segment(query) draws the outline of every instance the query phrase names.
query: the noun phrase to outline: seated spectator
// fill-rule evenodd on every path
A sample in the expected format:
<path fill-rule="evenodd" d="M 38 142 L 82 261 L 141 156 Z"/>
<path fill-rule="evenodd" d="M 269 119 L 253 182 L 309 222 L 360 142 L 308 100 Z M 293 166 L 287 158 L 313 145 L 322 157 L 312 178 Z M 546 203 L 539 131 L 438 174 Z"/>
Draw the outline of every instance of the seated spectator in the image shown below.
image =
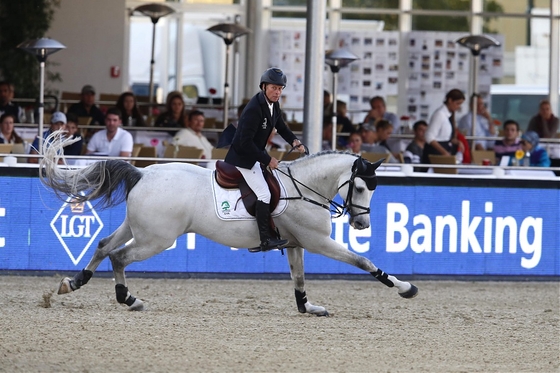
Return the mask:
<path fill-rule="evenodd" d="M 173 91 L 167 95 L 166 104 L 166 110 L 159 115 L 156 119 L 155 124 L 156 127 L 162 127 L 183 128 L 186 120 L 184 111 L 185 107 L 183 96 L 181 92 L 177 91 Z M 168 131 L 173 136 L 175 135 L 176 131 Z"/>
<path fill-rule="evenodd" d="M 333 150 L 332 147 L 332 128 L 333 130 L 332 116 L 328 115 L 327 115 L 323 117 L 322 136 L 322 150 L 324 151 L 329 150 Z"/>
<path fill-rule="evenodd" d="M 350 120 L 347 115 L 347 106 L 346 102 L 337 99 L 336 111 L 337 109 L 337 132 L 339 128 L 341 132 L 346 133 L 350 133 L 354 131 L 354 126 Z M 344 148 L 348 145 L 348 135 L 342 136 L 338 135 L 337 138 L 337 146 Z"/>
<path fill-rule="evenodd" d="M 393 113 L 386 111 L 386 107 L 385 100 L 380 96 L 376 96 L 370 99 L 370 103 L 371 109 L 366 116 L 363 121 L 363 123 L 375 124 L 379 120 L 383 119 L 391 123 L 393 126 L 394 133 L 396 133 L 400 127 L 400 123 L 398 117 Z"/>
<path fill-rule="evenodd" d="M 66 125 L 67 136 L 70 138 L 75 138 L 79 137 L 80 139 L 76 142 L 72 144 L 68 145 L 64 147 L 64 154 L 70 156 L 78 156 L 82 155 L 83 147 L 83 138 L 81 138 L 81 135 L 78 130 L 78 118 L 74 114 L 70 113 L 66 115 L 67 120 Z M 74 164 L 73 160 L 67 160 L 68 164 Z"/>
<path fill-rule="evenodd" d="M 45 142 L 48 137 L 53 133 L 58 130 L 63 129 L 67 121 L 66 115 L 61 112 L 54 112 L 51 118 L 51 124 L 49 129 L 43 132 L 42 136 L 43 142 L 43 146 L 45 146 Z M 39 154 L 39 136 L 37 136 L 34 141 L 31 147 L 29 154 Z M 30 163 L 38 163 L 39 158 L 29 158 L 28 161 Z M 63 163 L 63 159 L 59 159 L 59 164 Z"/>
<path fill-rule="evenodd" d="M 390 163 L 398 163 L 398 162 L 387 147 L 380 144 L 380 138 L 378 133 L 376 129 L 369 124 L 362 124 L 360 133 L 361 133 L 363 142 L 361 147 L 361 151 L 364 152 L 378 153 L 389 154 L 388 161 Z M 388 131 L 386 126 L 391 126 L 391 124 L 386 121 L 379 121 L 382 122 L 386 122 L 381 126 L 384 128 L 384 132 Z M 383 136 L 387 137 L 385 132 Z M 389 131 L 393 129 L 391 128 Z"/>
<path fill-rule="evenodd" d="M 188 122 L 185 124 L 185 128 L 177 132 L 174 138 L 174 145 L 189 146 L 204 150 L 202 157 L 204 159 L 211 159 L 213 146 L 202 133 L 205 121 L 204 113 L 198 110 L 194 110 L 189 113 L 187 118 Z"/>
<path fill-rule="evenodd" d="M 537 133 L 539 137 L 548 139 L 555 138 L 558 132 L 559 126 L 559 121 L 558 117 L 554 116 L 549 100 L 542 100 L 539 106 L 539 113 L 532 118 L 531 119 L 528 126 L 527 131 L 533 131 Z M 560 144 L 549 144 L 547 147 L 551 160 L 552 167 L 560 167 Z"/>
<path fill-rule="evenodd" d="M 96 132 L 88 143 L 87 146 L 86 154 L 106 155 L 110 157 L 131 157 L 133 146 L 133 137 L 129 132 L 121 128 L 122 122 L 122 114 L 118 109 L 113 107 L 108 109 L 105 118 L 105 123 L 106 129 Z"/>
<path fill-rule="evenodd" d="M 472 136 L 472 109 L 475 103 L 473 99 L 476 99 L 476 109 L 477 113 L 476 116 L 475 137 L 491 137 L 496 136 L 496 132 L 494 123 L 487 109 L 481 96 L 476 94 L 471 97 L 470 104 L 471 111 L 465 115 L 459 120 L 458 127 L 463 134 L 467 136 Z M 492 150 L 495 140 L 475 140 L 475 150 Z"/>
<path fill-rule="evenodd" d="M 528 152 L 530 155 L 530 167 L 550 167 L 551 162 L 547 152 L 543 147 L 539 146 L 539 137 L 537 133 L 533 131 L 526 131 L 522 136 L 520 141 L 522 150 L 527 154 Z"/>
<path fill-rule="evenodd" d="M 393 125 L 389 121 L 385 120 L 379 120 L 376 124 L 377 140 L 377 144 L 386 148 L 389 152 L 393 153 L 388 143 L 388 141 L 393 131 Z"/>
<path fill-rule="evenodd" d="M 494 148 L 495 153 L 496 157 L 496 164 L 500 164 L 502 157 L 507 156 L 509 157 L 508 165 L 519 165 L 515 157 L 515 152 L 521 148 L 521 144 L 519 138 L 519 125 L 516 121 L 512 120 L 506 120 L 503 125 L 504 131 L 504 135 L 503 139 L 495 141 Z"/>
<path fill-rule="evenodd" d="M 14 117 L 14 122 L 21 123 L 26 123 L 25 112 L 20 106 L 10 101 L 13 99 L 14 93 L 14 85 L 6 81 L 0 81 L 0 115 L 6 114 L 10 114 Z"/>
<path fill-rule="evenodd" d="M 377 133 L 374 125 L 365 123 L 360 126 L 360 133 L 362 140 L 362 144 L 361 149 L 362 151 L 371 152 L 371 148 L 375 147 L 377 142 Z"/>
<path fill-rule="evenodd" d="M 90 125 L 102 125 L 104 122 L 104 115 L 102 111 L 95 104 L 95 90 L 93 86 L 89 85 L 85 85 L 81 91 L 81 98 L 79 102 L 71 105 L 67 111 L 67 113 L 71 113 L 76 115 L 78 117 L 92 117 Z"/>
<path fill-rule="evenodd" d="M 427 127 L 427 122 L 421 120 L 414 123 L 413 127 L 414 135 L 413 139 L 406 148 L 404 155 L 404 159 L 405 163 L 412 163 L 417 164 L 421 163 L 424 145 L 425 145 L 425 134 Z"/>
<path fill-rule="evenodd" d="M 13 114 L 4 113 L 0 117 L 0 143 L 13 144 L 20 143 L 24 142 L 22 138 L 15 132 L 14 128 L 14 124 L 16 119 Z"/>
<path fill-rule="evenodd" d="M 332 115 L 332 100 L 330 92 L 326 90 L 324 90 L 323 107 L 323 116 Z"/>
<path fill-rule="evenodd" d="M 241 118 L 243 111 L 247 105 L 247 103 L 244 103 L 237 108 L 237 120 L 229 124 L 225 130 L 221 132 L 216 148 L 229 148 L 235 134 L 237 126 L 238 126 L 239 118 Z"/>
<path fill-rule="evenodd" d="M 138 126 L 142 127 L 146 126 L 143 116 L 138 108 L 137 103 L 136 96 L 131 92 L 123 92 L 119 97 L 116 103 L 116 108 L 120 110 L 123 116 L 123 124 L 126 126 Z"/>
<path fill-rule="evenodd" d="M 362 138 L 359 131 L 354 131 L 350 134 L 348 142 L 348 147 L 351 152 L 355 154 L 361 154 L 362 140 Z"/>

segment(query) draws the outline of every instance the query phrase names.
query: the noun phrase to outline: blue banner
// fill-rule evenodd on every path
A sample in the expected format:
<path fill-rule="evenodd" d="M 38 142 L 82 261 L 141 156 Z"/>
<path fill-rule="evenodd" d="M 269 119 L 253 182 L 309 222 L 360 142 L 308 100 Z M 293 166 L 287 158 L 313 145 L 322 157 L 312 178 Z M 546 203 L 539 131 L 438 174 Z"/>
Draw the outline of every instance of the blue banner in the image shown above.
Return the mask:
<path fill-rule="evenodd" d="M 380 185 L 371 200 L 371 228 L 359 231 L 349 227 L 347 215 L 332 221 L 332 237 L 346 248 L 366 257 L 388 273 L 411 275 L 475 275 L 560 276 L 560 190 L 504 187 L 499 188 L 451 186 Z M 45 189 L 36 177 L 0 177 L 0 270 L 43 270 L 74 271 L 84 268 L 91 258 L 100 239 L 109 235 L 122 223 L 126 209 L 125 203 L 107 210 L 100 210 L 90 203 L 76 204 L 58 199 L 52 191 Z M 171 248 L 154 257 L 128 266 L 127 271 L 217 273 L 289 273 L 287 258 L 276 251 L 263 254 L 253 254 L 217 244 L 199 235 L 189 234 L 179 237 Z M 335 274 L 359 274 L 364 272 L 349 265 L 318 255 L 306 253 L 306 273 Z M 105 260 L 97 270 L 112 271 L 109 260 Z"/>

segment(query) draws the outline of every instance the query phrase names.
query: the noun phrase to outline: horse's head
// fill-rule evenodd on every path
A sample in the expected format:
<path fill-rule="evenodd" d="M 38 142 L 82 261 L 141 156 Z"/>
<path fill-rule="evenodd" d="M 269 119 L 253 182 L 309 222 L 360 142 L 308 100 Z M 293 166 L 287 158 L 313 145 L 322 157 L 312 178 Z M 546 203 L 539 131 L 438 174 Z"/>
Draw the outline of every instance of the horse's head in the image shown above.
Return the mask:
<path fill-rule="evenodd" d="M 380 160 L 372 164 L 359 156 L 354 162 L 351 171 L 351 177 L 339 187 L 339 194 L 342 196 L 346 195 L 345 202 L 345 206 L 350 216 L 350 225 L 356 229 L 367 229 L 370 225 L 370 201 L 374 191 L 377 186 L 377 179 L 375 171 L 384 160 Z"/>

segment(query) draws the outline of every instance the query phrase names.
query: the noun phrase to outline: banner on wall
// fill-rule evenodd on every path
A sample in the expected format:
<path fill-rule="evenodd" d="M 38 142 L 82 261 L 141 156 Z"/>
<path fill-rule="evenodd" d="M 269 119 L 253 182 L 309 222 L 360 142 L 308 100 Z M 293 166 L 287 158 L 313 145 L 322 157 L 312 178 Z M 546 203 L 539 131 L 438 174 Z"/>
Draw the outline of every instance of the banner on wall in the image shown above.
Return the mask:
<path fill-rule="evenodd" d="M 454 275 L 559 276 L 560 269 L 560 189 L 516 188 L 494 188 L 455 186 L 381 185 L 373 196 L 371 204 L 371 227 L 364 230 L 355 230 L 349 226 L 347 216 L 332 220 L 332 237 L 344 247 L 369 259 L 386 272 L 395 274 Z M 109 235 L 122 223 L 126 209 L 125 203 L 107 210 L 97 210 L 94 203 L 78 204 L 60 200 L 49 190 L 45 189 L 37 178 L 1 177 L 0 182 L 0 270 L 42 270 L 75 271 L 84 268 L 91 258 L 100 239 Z M 253 273 L 289 273 L 288 260 L 277 251 L 258 254 L 217 244 L 201 236 L 191 233 L 179 237 L 169 249 L 145 261 L 129 265 L 127 271 L 168 272 Z M 362 274 L 362 270 L 326 257 L 306 253 L 306 273 L 335 274 Z M 109 260 L 105 260 L 97 270 L 112 271 Z"/>

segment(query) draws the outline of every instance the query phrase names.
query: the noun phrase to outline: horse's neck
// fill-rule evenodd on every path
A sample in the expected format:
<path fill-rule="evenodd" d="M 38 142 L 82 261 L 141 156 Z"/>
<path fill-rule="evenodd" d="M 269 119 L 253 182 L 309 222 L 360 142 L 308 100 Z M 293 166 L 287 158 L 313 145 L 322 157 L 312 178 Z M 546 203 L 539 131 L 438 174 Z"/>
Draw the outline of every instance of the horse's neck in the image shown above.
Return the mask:
<path fill-rule="evenodd" d="M 337 194 L 340 182 L 341 175 L 351 172 L 352 163 L 355 159 L 350 155 L 339 153 L 325 154 L 313 156 L 312 158 L 299 160 L 291 167 L 293 177 L 303 184 L 324 196 L 329 198 L 333 198 Z M 300 188 L 303 193 L 305 191 Z"/>

